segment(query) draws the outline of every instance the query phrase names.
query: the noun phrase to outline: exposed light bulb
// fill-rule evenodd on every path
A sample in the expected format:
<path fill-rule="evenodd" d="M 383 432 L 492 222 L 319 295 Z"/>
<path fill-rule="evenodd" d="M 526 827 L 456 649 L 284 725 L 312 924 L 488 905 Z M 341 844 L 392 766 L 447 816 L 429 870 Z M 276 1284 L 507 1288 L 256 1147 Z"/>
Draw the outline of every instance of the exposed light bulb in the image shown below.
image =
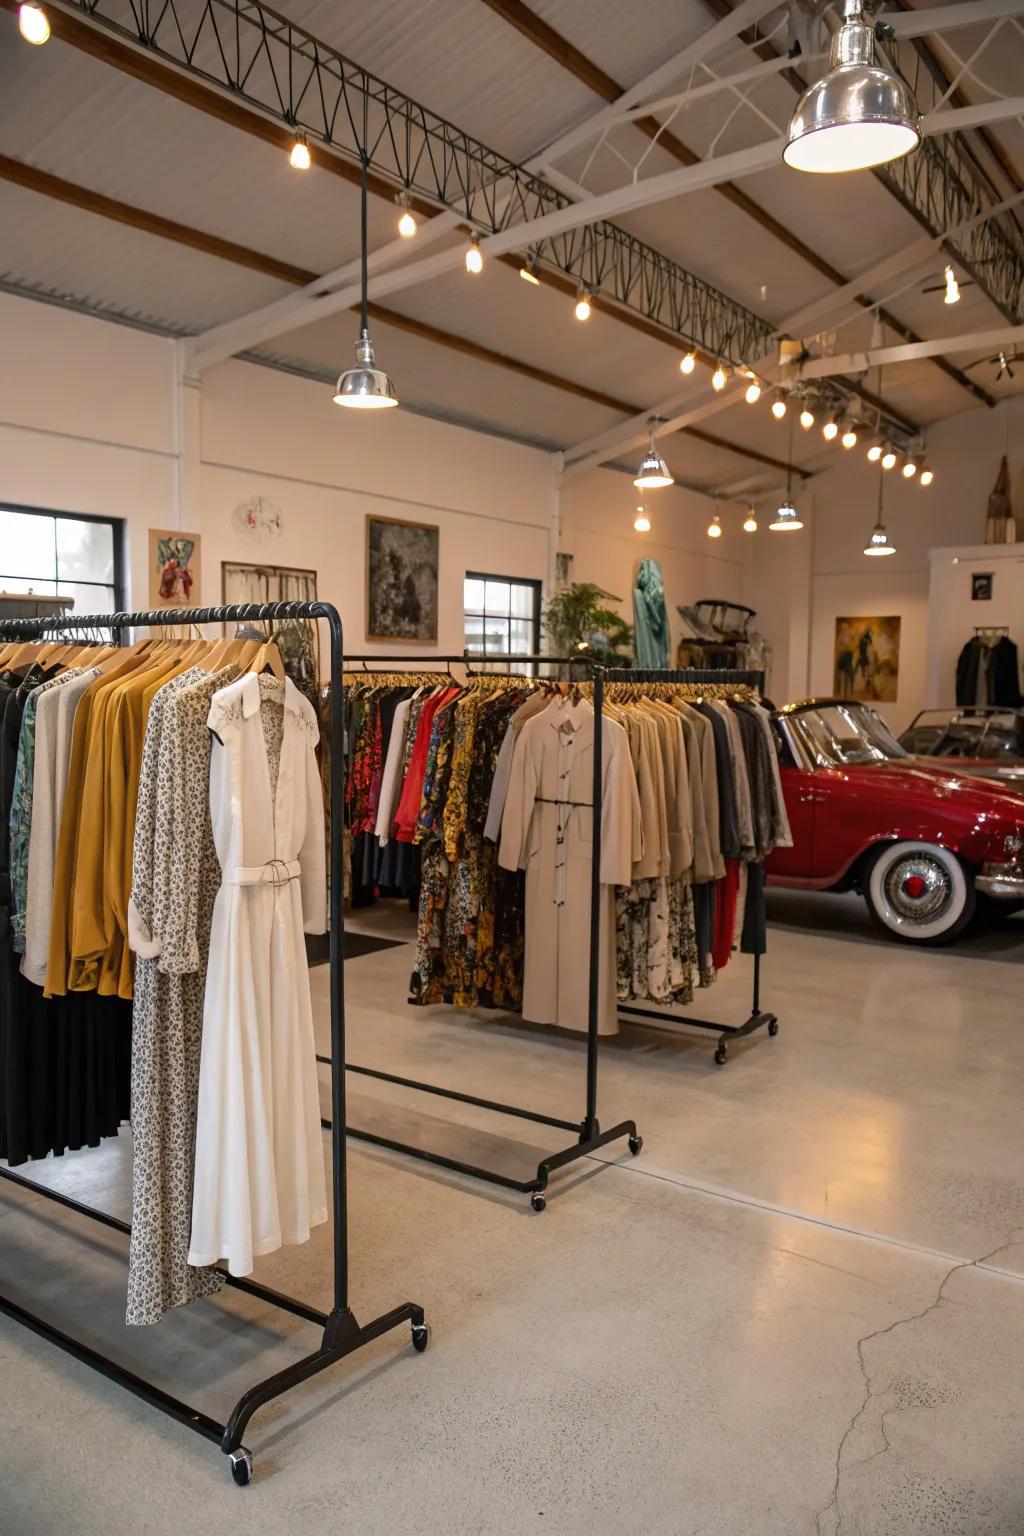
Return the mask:
<path fill-rule="evenodd" d="M 728 377 L 727 371 L 722 363 L 718 363 L 711 380 L 713 389 L 717 392 L 721 392 L 725 387 Z"/>
<path fill-rule="evenodd" d="M 715 514 L 707 529 L 707 537 L 716 539 L 722 536 L 722 529 L 719 515 Z"/>
<path fill-rule="evenodd" d="M 956 304 L 960 299 L 960 289 L 952 267 L 948 265 L 944 268 L 945 290 L 943 302 L 947 305 Z"/>
<path fill-rule="evenodd" d="M 651 522 L 648 513 L 643 505 L 637 506 L 633 524 L 634 530 L 643 534 L 651 530 Z"/>
<path fill-rule="evenodd" d="M 414 217 L 410 211 L 406 210 L 402 214 L 398 222 L 398 231 L 400 236 L 405 239 L 410 239 L 416 234 L 418 226 Z"/>
<path fill-rule="evenodd" d="M 289 165 L 296 170 L 308 170 L 311 166 L 311 156 L 305 136 L 299 134 L 293 144 L 289 156 Z"/>
<path fill-rule="evenodd" d="M 33 45 L 42 45 L 49 39 L 51 32 L 49 20 L 42 8 L 35 3 L 22 3 L 19 8 L 19 29 L 22 39 Z"/>
<path fill-rule="evenodd" d="M 481 273 L 483 268 L 483 258 L 477 238 L 474 237 L 465 254 L 465 267 L 467 272 L 475 275 Z"/>
<path fill-rule="evenodd" d="M 858 439 L 858 435 L 856 430 L 852 425 L 847 427 L 842 436 L 841 442 L 844 449 L 849 450 L 856 446 Z"/>
<path fill-rule="evenodd" d="M 908 459 L 904 464 L 902 468 L 902 473 L 904 478 L 909 479 L 913 478 L 917 471 L 917 463 L 912 459 Z"/>
<path fill-rule="evenodd" d="M 815 417 L 813 413 L 806 405 L 801 411 L 799 419 L 801 427 L 805 430 L 809 430 L 815 424 Z"/>
<path fill-rule="evenodd" d="M 834 419 L 829 419 L 823 426 L 822 430 L 823 436 L 827 441 L 833 441 L 838 434 L 838 425 Z"/>
<path fill-rule="evenodd" d="M 922 471 L 919 480 L 919 484 L 925 488 L 931 485 L 934 479 L 934 473 L 931 468 L 925 467 Z"/>
<path fill-rule="evenodd" d="M 870 462 L 876 462 L 882 457 L 883 447 L 881 443 L 875 442 L 867 449 L 867 457 Z"/>
<path fill-rule="evenodd" d="M 748 533 L 753 533 L 758 531 L 758 521 L 752 507 L 748 512 L 743 524 L 743 530 Z"/>
<path fill-rule="evenodd" d="M 897 455 L 891 447 L 887 447 L 881 458 L 881 468 L 886 471 L 893 469 L 897 461 Z"/>
<path fill-rule="evenodd" d="M 523 265 L 519 270 L 519 274 L 522 279 L 532 285 L 536 286 L 540 286 L 540 279 L 533 263 L 528 263 Z"/>
<path fill-rule="evenodd" d="M 580 289 L 575 308 L 575 318 L 579 321 L 583 322 L 589 319 L 591 315 L 592 309 L 589 292 L 585 289 Z"/>
<path fill-rule="evenodd" d="M 745 399 L 748 404 L 753 404 L 757 402 L 762 392 L 760 384 L 756 380 L 749 384 L 745 392 Z"/>
<path fill-rule="evenodd" d="M 681 357 L 679 366 L 682 373 L 688 375 L 694 371 L 697 359 L 695 351 L 690 350 Z"/>
<path fill-rule="evenodd" d="M 783 420 L 787 413 L 787 406 L 786 402 L 783 398 L 779 397 L 773 401 L 771 408 L 773 417 L 777 420 Z"/>

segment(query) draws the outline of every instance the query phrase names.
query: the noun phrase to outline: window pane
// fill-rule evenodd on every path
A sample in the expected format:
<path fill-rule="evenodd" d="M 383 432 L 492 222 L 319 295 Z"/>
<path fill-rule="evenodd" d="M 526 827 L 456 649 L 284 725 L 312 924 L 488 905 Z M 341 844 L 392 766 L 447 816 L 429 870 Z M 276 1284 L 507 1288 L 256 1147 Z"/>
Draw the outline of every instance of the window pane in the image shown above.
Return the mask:
<path fill-rule="evenodd" d="M 114 587 L 100 586 L 78 583 L 60 582 L 59 587 L 60 595 L 72 597 L 74 601 L 73 614 L 83 614 L 107 613 L 115 611 Z"/>
<path fill-rule="evenodd" d="M 54 540 L 54 521 L 52 517 L 0 510 L 0 563 L 6 573 L 22 576 L 52 577 L 55 573 Z"/>
<path fill-rule="evenodd" d="M 114 530 L 110 524 L 58 519 L 56 525 L 58 579 L 79 580 L 112 584 L 114 580 Z"/>
<path fill-rule="evenodd" d="M 486 581 L 485 606 L 488 614 L 505 615 L 509 614 L 510 598 L 510 590 L 508 582 L 498 582 Z"/>
<path fill-rule="evenodd" d="M 526 620 L 511 620 L 510 649 L 514 654 L 521 655 L 530 654 L 532 649 L 532 624 Z"/>
<path fill-rule="evenodd" d="M 464 583 L 464 610 L 482 613 L 484 605 L 484 581 L 466 576 Z"/>
<path fill-rule="evenodd" d="M 508 636 L 507 623 L 502 621 L 488 618 L 486 622 L 486 634 L 485 647 L 488 652 L 505 653 L 508 649 Z"/>
<path fill-rule="evenodd" d="M 532 620 L 534 611 L 534 587 L 522 584 L 513 584 L 511 591 L 513 616 Z"/>
<path fill-rule="evenodd" d="M 50 596 L 56 595 L 58 591 L 57 584 L 51 580 L 42 580 L 35 577 L 12 576 L 0 573 L 0 589 L 9 593 L 33 593 Z"/>

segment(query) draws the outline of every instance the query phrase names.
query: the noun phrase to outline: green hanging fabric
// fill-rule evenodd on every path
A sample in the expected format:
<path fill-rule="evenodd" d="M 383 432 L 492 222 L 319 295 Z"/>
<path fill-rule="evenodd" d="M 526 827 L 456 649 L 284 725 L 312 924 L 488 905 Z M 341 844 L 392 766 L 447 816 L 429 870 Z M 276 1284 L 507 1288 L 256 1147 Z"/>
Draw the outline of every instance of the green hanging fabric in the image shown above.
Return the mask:
<path fill-rule="evenodd" d="M 640 563 L 633 595 L 636 667 L 665 669 L 669 664 L 669 623 L 665 600 L 662 570 L 657 560 L 645 558 Z"/>

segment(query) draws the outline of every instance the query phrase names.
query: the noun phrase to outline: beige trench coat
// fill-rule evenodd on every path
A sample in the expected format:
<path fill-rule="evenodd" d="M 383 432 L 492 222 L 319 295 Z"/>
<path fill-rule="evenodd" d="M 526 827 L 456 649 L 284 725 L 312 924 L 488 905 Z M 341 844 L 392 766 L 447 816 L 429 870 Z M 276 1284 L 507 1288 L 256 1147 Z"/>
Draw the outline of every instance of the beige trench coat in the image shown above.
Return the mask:
<path fill-rule="evenodd" d="M 532 1021 L 580 1031 L 587 1030 L 592 851 L 593 708 L 586 700 L 573 704 L 560 698 L 524 724 L 515 747 L 502 823 L 499 862 L 504 868 L 526 870 L 525 945 L 523 1016 Z M 617 1032 L 614 884 L 631 884 L 633 863 L 642 855 L 643 839 L 639 799 L 626 734 L 620 725 L 606 716 L 602 720 L 601 894 L 599 916 L 599 1032 L 606 1034 Z"/>

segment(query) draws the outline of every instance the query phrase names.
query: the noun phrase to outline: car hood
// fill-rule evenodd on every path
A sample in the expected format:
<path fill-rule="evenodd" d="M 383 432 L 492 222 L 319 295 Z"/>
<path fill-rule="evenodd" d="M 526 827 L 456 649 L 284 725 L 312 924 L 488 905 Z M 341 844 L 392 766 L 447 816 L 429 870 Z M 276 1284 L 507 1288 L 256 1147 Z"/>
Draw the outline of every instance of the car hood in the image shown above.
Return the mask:
<path fill-rule="evenodd" d="M 1006 783 L 938 766 L 934 759 L 910 759 L 845 767 L 842 771 L 850 782 L 871 785 L 886 794 L 902 794 L 919 802 L 923 798 L 947 802 L 953 799 L 964 808 L 992 813 L 1000 811 L 1017 824 L 1024 824 L 1024 790 Z"/>

